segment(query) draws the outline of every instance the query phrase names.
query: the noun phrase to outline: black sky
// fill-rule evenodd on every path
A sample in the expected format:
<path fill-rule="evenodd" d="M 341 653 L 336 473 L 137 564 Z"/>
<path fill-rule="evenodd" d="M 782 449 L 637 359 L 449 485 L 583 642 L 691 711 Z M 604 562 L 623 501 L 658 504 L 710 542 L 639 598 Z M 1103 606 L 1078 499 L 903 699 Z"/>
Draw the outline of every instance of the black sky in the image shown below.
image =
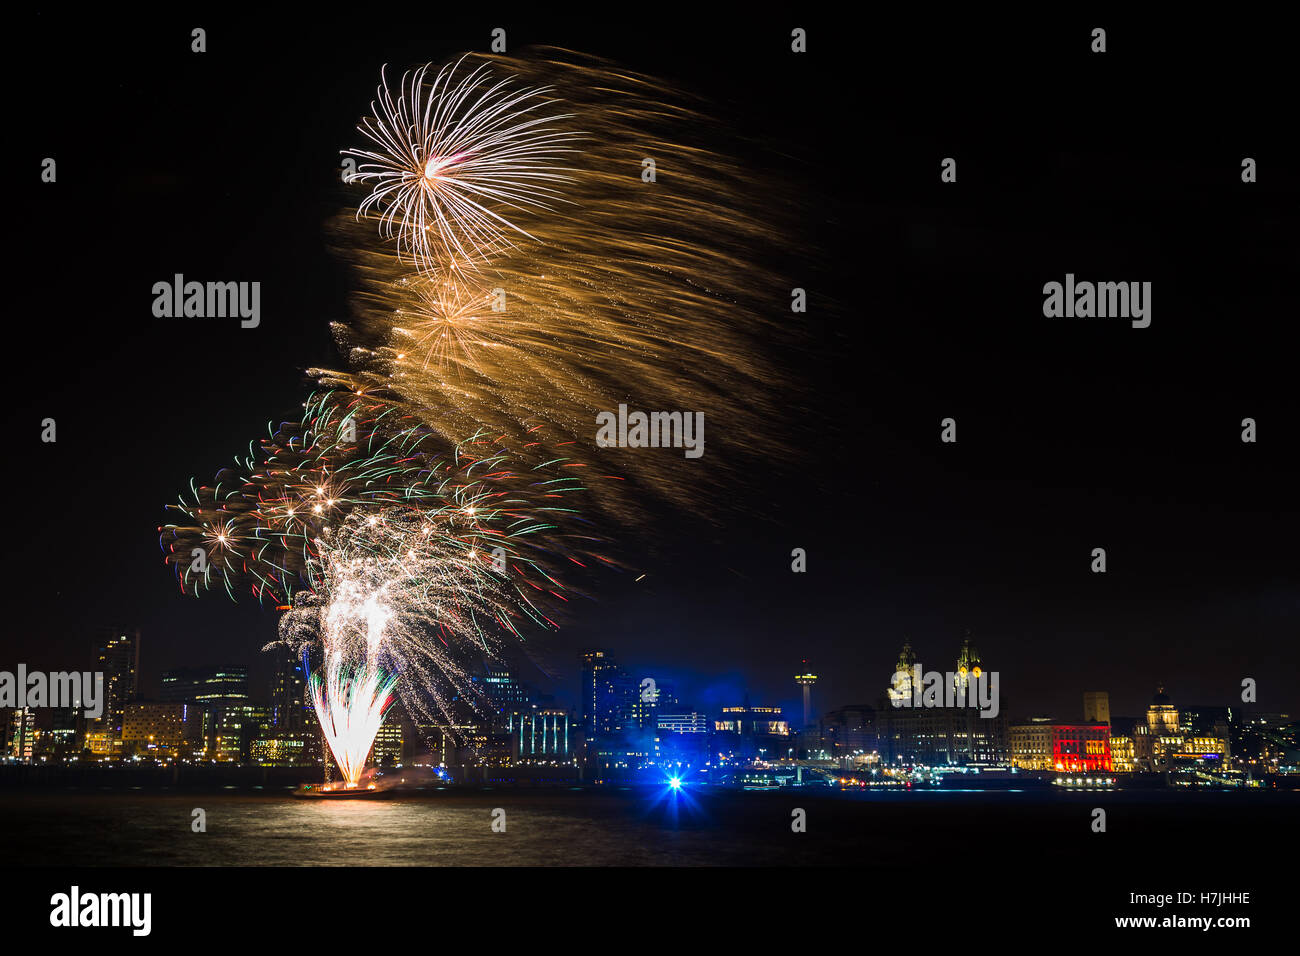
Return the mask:
<path fill-rule="evenodd" d="M 643 582 L 612 581 L 572 626 L 539 650 L 563 694 L 576 687 L 578 646 L 606 645 L 642 674 L 674 676 L 701 707 L 749 696 L 794 706 L 794 670 L 806 656 L 823 676 L 818 707 L 875 700 L 906 634 L 928 668 L 949 669 L 968 628 L 1016 712 L 1078 716 L 1083 690 L 1110 690 L 1114 713 L 1136 712 L 1163 681 L 1176 702 L 1235 703 L 1243 677 L 1259 680 L 1261 710 L 1300 710 L 1300 520 L 1297 516 L 1297 152 L 1281 30 L 1067 19 L 866 21 L 754 14 L 726 21 L 654 7 L 628 21 L 547 16 L 320 16 L 312 21 L 171 14 L 133 22 L 26 15 L 14 32 L 40 69 L 14 94 L 10 181 L 19 251 L 10 335 L 6 582 L 10 605 L 0 667 L 87 667 L 94 628 L 115 621 L 143 628 L 146 680 L 170 665 L 254 661 L 275 630 L 273 611 L 181 596 L 156 544 L 164 506 L 301 406 L 306 366 L 338 364 L 327 323 L 345 314 L 345 275 L 325 249 L 324 223 L 342 204 L 336 164 L 385 62 L 402 67 L 486 47 L 492 27 L 506 27 L 512 52 L 540 43 L 601 55 L 704 94 L 734 131 L 756 143 L 750 161 L 783 176 L 806 212 L 801 265 L 813 310 L 794 317 L 801 346 L 773 356 L 809 387 L 810 400 L 792 398 L 789 446 L 707 521 L 664 506 L 655 542 L 622 542 L 647 573 Z M 177 273 L 263 282 L 263 326 L 152 317 L 150 286 Z M 1041 286 L 1065 277 L 1153 282 L 1152 326 L 1044 319 Z M 789 54 L 789 29 L 809 29 L 809 54 Z M 1109 52 L 1087 51 L 1094 25 L 1108 27 Z M 58 184 L 38 182 L 42 157 L 58 158 Z M 189 30 L 207 28 L 209 53 L 189 53 Z M 957 418 L 959 443 L 939 443 L 940 419 Z M 1240 183 L 1241 157 L 1257 158 L 1260 182 Z M 939 161 L 958 158 L 958 183 L 940 184 Z M 1089 573 L 1092 548 L 1107 548 L 1108 574 Z M 791 548 L 807 548 L 808 573 L 790 573 Z M 57 419 L 58 443 L 40 443 L 40 420 Z M 1238 440 L 1245 416 L 1258 420 L 1258 444 Z"/>

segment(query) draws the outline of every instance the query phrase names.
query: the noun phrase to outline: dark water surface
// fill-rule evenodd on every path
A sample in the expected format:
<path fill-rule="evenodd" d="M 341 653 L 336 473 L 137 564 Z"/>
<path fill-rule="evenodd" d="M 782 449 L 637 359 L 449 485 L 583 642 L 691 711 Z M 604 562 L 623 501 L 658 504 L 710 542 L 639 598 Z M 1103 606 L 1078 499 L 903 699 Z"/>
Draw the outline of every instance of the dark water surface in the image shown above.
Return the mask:
<path fill-rule="evenodd" d="M 1181 866 L 1208 871 L 1231 864 L 1244 846 L 1293 850 L 1300 794 L 1200 792 L 1096 793 L 988 792 L 839 793 L 813 790 L 670 793 L 657 790 L 585 790 L 566 791 L 432 791 L 377 800 L 314 801 L 274 792 L 81 791 L 0 791 L 0 840 L 6 865 L 111 866 L 457 865 L 462 866 L 848 865 L 897 871 L 948 865 L 977 868 L 1067 866 L 1069 857 L 1101 860 L 1120 869 L 1141 867 L 1158 858 L 1162 867 Z M 206 810 L 207 833 L 191 832 L 192 810 Z M 1107 832 L 1092 831 L 1092 810 L 1099 807 L 1107 812 Z M 794 809 L 806 811 L 807 831 L 791 832 Z M 506 833 L 492 832 L 495 808 L 506 811 Z"/>

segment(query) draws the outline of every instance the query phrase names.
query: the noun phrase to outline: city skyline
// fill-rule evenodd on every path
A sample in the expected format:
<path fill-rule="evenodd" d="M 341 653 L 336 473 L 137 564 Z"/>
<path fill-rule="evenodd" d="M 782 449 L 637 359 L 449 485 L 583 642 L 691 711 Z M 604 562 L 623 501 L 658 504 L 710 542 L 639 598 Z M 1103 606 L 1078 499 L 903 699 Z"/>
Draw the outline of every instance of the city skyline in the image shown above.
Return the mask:
<path fill-rule="evenodd" d="M 295 711 L 294 728 L 301 728 L 312 720 L 305 696 L 302 664 L 278 649 L 268 652 L 274 667 L 265 683 L 251 679 L 250 667 L 238 662 L 202 663 L 157 672 L 156 692 L 149 692 L 143 678 L 150 671 L 141 665 L 144 639 L 138 628 L 104 627 L 96 647 L 96 661 L 103 665 L 119 633 L 130 633 L 131 643 L 121 679 L 111 670 L 104 673 L 105 719 L 113 719 L 120 733 L 123 702 L 203 702 L 205 697 L 229 704 L 239 702 L 259 708 Z M 796 693 L 788 698 L 753 696 L 743 683 L 739 692 L 726 689 L 697 701 L 688 687 L 715 684 L 705 676 L 695 675 L 694 682 L 684 682 L 680 667 L 640 667 L 624 665 L 613 647 L 582 649 L 578 682 L 529 683 L 498 661 L 486 661 L 473 680 L 507 680 L 530 700 L 545 700 L 579 720 L 591 704 L 583 697 L 590 678 L 590 654 L 596 654 L 633 685 L 646 683 L 672 689 L 672 702 L 682 710 L 715 715 L 721 710 L 739 705 L 769 706 L 783 713 L 791 727 L 812 726 L 831 713 L 848 708 L 886 709 L 896 686 L 887 679 L 874 695 L 853 700 L 829 701 L 812 688 L 830 675 L 816 674 L 805 658 L 789 677 Z M 1140 699 L 1112 706 L 1115 697 L 1105 688 L 1079 689 L 1073 711 L 1068 704 L 1055 710 L 1028 710 L 1017 707 L 1014 689 L 1007 698 L 1011 710 L 1003 717 L 1012 721 L 1087 721 L 1098 700 L 1103 700 L 1107 724 L 1111 713 L 1140 713 Z M 1237 709 L 1240 713 L 1285 714 L 1239 696 L 1194 701 L 1189 697 L 1180 697 L 1184 706 Z M 985 663 L 968 630 L 957 653 L 936 672 L 965 674 L 971 652 L 977 667 Z M 933 668 L 917 654 L 911 640 L 905 639 L 890 677 L 914 670 L 929 671 Z M 466 715 L 472 719 L 488 719 L 497 698 L 489 696 Z M 1152 685 L 1158 696 L 1165 692 L 1166 682 L 1157 679 Z M 810 713 L 814 724 L 800 723 L 793 718 Z M 119 680 L 128 680 L 126 689 L 113 690 Z M 197 692 L 195 682 L 203 684 L 207 691 Z M 23 662 L 26 671 L 41 670 Z M 0 704 L 0 713 L 12 709 Z"/>
<path fill-rule="evenodd" d="M 705 676 L 674 664 L 646 665 L 626 663 L 612 643 L 601 648 L 639 679 L 650 678 L 681 687 L 680 698 L 699 698 L 703 709 L 715 709 L 753 698 L 755 702 L 779 707 L 792 716 L 802 711 L 802 687 L 795 671 L 806 672 L 810 663 L 806 658 L 795 663 L 786 690 L 767 693 L 746 683 L 743 673 L 733 672 Z M 141 648 L 148 645 L 139 628 L 100 628 L 103 634 L 124 630 L 136 634 L 135 659 L 139 671 L 138 686 L 128 699 L 165 701 L 172 698 L 166 693 L 167 674 L 182 675 L 187 671 L 206 672 L 227 667 L 239 671 L 245 684 L 265 688 L 255 699 L 257 703 L 269 704 L 284 694 L 276 691 L 282 652 L 266 652 L 258 667 L 232 658 L 188 663 L 178 666 L 140 666 L 141 658 L 148 664 L 150 655 L 141 656 Z M 1149 679 L 1148 693 L 1120 696 L 1105 687 L 1088 687 L 1059 684 L 1054 706 L 1045 708 L 1019 704 L 1022 695 L 1013 689 L 1008 695 L 1017 717 L 1048 716 L 1065 720 L 1080 716 L 1085 709 L 1077 703 L 1090 691 L 1103 691 L 1112 700 L 1132 700 L 1135 709 L 1157 687 L 1178 686 L 1157 675 Z M 888 688 L 895 670 L 892 666 L 872 669 L 885 675 L 878 688 L 859 697 L 830 701 L 824 687 L 834 685 L 834 672 L 819 672 L 811 696 L 813 717 L 844 706 L 877 705 Z M 582 710 L 581 669 L 574 666 L 567 679 L 535 674 L 531 678 L 509 670 L 513 676 L 538 692 L 548 695 L 576 713 Z M 1216 706 L 1233 706 L 1266 713 L 1288 713 L 1290 709 L 1265 706 L 1255 702 L 1242 703 L 1242 687 L 1237 685 L 1212 698 L 1181 695 L 1181 699 Z M 917 653 L 915 664 L 924 670 L 947 671 L 962 666 L 960 643 L 948 660 L 929 661 Z M 84 665 L 50 666 L 21 661 L 29 671 L 87 671 Z M 479 674 L 486 674 L 492 669 L 507 670 L 503 661 L 485 662 Z M 899 643 L 915 650 L 909 637 Z M 962 641 L 969 642 L 973 636 L 968 629 Z"/>

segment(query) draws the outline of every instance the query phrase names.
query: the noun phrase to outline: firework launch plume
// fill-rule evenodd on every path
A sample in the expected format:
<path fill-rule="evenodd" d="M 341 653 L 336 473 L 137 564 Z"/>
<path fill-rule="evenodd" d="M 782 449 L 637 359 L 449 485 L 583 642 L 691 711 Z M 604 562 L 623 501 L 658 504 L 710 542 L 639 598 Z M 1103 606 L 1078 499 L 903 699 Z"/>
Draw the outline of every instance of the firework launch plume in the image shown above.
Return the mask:
<path fill-rule="evenodd" d="M 329 656 L 324 673 L 312 673 L 309 683 L 309 692 L 327 744 L 339 767 L 348 788 L 357 787 L 373 744 L 388 708 L 393 700 L 392 692 L 397 679 L 373 667 L 365 667 L 352 671 L 346 669 L 339 654 Z"/>

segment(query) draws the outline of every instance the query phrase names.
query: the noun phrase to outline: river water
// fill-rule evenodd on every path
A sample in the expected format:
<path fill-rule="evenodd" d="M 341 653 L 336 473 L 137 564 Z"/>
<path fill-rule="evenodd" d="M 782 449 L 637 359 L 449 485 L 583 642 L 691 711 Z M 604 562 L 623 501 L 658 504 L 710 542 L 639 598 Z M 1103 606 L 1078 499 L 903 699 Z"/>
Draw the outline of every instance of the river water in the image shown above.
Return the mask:
<path fill-rule="evenodd" d="M 75 866 L 228 865 L 602 866 L 839 864 L 886 868 L 924 867 L 931 854 L 971 847 L 1009 862 L 1031 860 L 1044 848 L 1092 850 L 1104 838 L 1114 860 L 1137 859 L 1158 845 L 1168 866 L 1184 854 L 1189 862 L 1209 863 L 1208 853 L 1231 861 L 1231 846 L 1274 840 L 1279 830 L 1293 831 L 1300 794 L 1200 792 L 1099 793 L 989 792 L 836 793 L 808 788 L 766 792 L 587 789 L 554 791 L 480 790 L 429 791 L 377 800 L 308 801 L 272 791 L 0 791 L 0 844 L 6 864 Z M 1092 811 L 1100 806 L 1108 813 L 1108 833 L 1092 830 Z M 193 831 L 194 810 L 203 810 L 206 832 Z M 493 831 L 498 809 L 504 813 L 505 832 Z M 806 826 L 800 832 L 793 826 L 801 809 Z"/>

